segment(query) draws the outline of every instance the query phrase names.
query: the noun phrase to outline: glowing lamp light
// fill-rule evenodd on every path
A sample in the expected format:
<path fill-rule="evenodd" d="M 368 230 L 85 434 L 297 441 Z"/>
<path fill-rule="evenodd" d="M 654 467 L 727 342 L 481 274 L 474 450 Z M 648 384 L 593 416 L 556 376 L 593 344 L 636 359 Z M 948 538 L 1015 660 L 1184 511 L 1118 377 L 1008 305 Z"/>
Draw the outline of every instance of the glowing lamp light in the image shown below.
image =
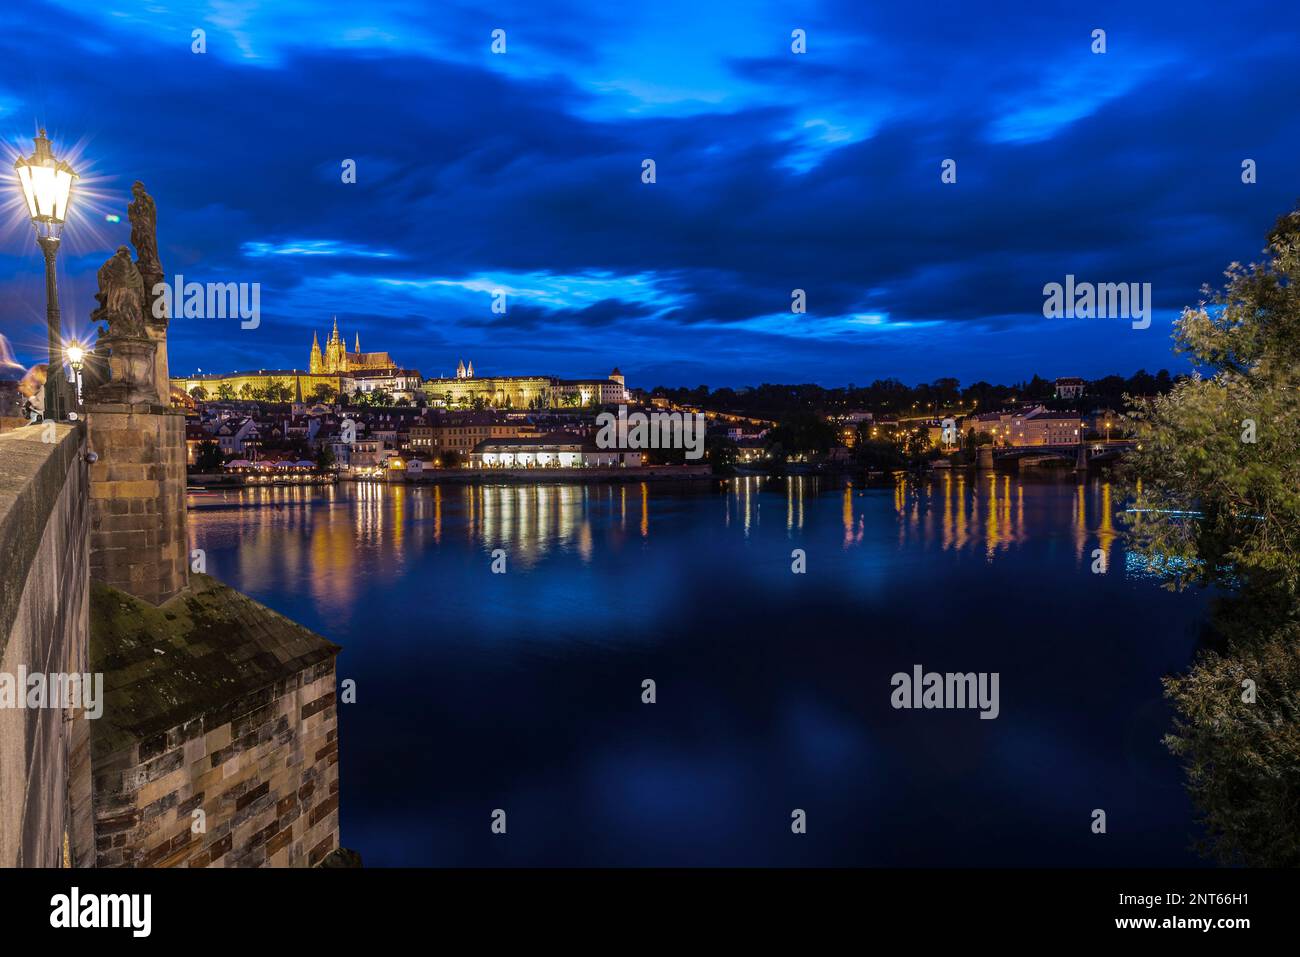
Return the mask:
<path fill-rule="evenodd" d="M 29 157 L 20 157 L 14 164 L 29 214 L 40 238 L 57 241 L 67 217 L 73 187 L 77 174 L 68 163 L 55 159 L 45 130 L 41 129 L 35 140 L 35 152 Z"/>
<path fill-rule="evenodd" d="M 74 396 L 76 408 L 80 409 L 82 401 L 82 379 L 81 374 L 86 354 L 84 346 L 78 340 L 74 340 L 64 348 L 64 354 L 73 371 L 73 377 L 75 384 Z"/>

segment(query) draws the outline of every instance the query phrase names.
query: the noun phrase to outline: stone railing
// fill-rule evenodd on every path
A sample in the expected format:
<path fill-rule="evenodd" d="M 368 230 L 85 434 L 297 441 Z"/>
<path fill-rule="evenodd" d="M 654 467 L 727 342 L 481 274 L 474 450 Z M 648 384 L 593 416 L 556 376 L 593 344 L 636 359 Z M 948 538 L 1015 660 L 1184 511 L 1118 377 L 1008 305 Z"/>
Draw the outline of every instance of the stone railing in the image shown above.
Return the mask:
<path fill-rule="evenodd" d="M 90 513 L 84 426 L 40 424 L 0 433 L 0 866 L 55 866 L 93 863 L 95 854 L 91 803 L 90 724 L 80 708 L 63 708 L 49 681 L 52 676 L 82 675 L 87 671 Z M 44 700 L 29 697 L 33 674 L 45 683 Z"/>

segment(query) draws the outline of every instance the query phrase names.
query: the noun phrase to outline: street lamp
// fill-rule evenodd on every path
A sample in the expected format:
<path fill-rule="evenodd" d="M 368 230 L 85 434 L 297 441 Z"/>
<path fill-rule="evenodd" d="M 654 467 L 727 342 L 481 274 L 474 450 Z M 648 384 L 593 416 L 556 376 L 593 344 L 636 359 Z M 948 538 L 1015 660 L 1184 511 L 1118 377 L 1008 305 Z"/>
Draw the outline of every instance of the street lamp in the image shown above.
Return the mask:
<path fill-rule="evenodd" d="M 61 365 L 62 342 L 55 270 L 55 261 L 63 226 L 66 221 L 73 184 L 78 176 L 67 163 L 54 158 L 45 130 L 41 129 L 35 140 L 35 151 L 31 157 L 18 157 L 15 168 L 45 262 L 47 304 L 48 360 L 45 388 L 45 419 L 50 420 L 61 418 L 64 390 L 57 378 Z"/>
<path fill-rule="evenodd" d="M 66 356 L 73 370 L 75 382 L 75 405 L 79 410 L 81 405 L 82 370 L 85 356 L 85 348 L 75 339 L 66 349 Z"/>

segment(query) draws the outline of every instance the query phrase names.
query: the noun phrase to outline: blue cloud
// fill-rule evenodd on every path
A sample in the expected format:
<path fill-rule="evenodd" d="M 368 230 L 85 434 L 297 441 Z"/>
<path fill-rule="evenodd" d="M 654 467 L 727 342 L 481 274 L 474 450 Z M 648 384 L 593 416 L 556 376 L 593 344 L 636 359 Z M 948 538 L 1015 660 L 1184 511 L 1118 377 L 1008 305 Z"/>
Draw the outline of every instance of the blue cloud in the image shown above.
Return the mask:
<path fill-rule="evenodd" d="M 1231 19 L 1210 3 L 1107 4 L 1082 14 L 1072 5 L 869 4 L 830 0 L 795 6 L 677 3 L 617 8 L 581 1 L 550 8 L 387 2 L 364 5 L 178 3 L 120 11 L 38 0 L 7 12 L 0 52 L 8 68 L 0 97 L 0 139 L 27 147 L 36 122 L 80 145 L 95 174 L 80 198 L 96 215 L 72 223 L 60 262 L 64 317 L 83 326 L 93 304 L 94 270 L 130 230 L 102 217 L 125 212 L 131 180 L 142 178 L 159 202 L 162 256 L 169 273 L 263 283 L 263 326 L 228 336 L 178 322 L 171 333 L 172 367 L 301 364 L 310 335 L 336 313 L 368 343 L 432 373 L 471 353 L 482 371 L 590 374 L 617 363 L 635 383 L 867 382 L 874 377 L 1019 379 L 1030 374 L 1096 374 L 1173 364 L 1164 319 L 1142 334 L 1122 325 L 1045 322 L 1041 286 L 1071 273 L 1107 281 L 1151 281 L 1159 316 L 1170 317 L 1231 261 L 1257 257 L 1265 228 L 1293 202 L 1300 130 L 1288 122 L 1300 85 L 1285 35 L 1254 26 L 1271 8 L 1246 2 Z M 38 256 L 20 212 L 0 217 L 0 329 L 29 364 L 40 357 L 44 308 Z M 1259 163 L 1259 184 L 1244 187 L 1238 175 L 1243 157 Z M 788 313 L 792 288 L 807 290 L 808 314 Z M 1090 30 L 1108 29 L 1108 53 L 1090 53 Z M 490 31 L 507 29 L 508 54 L 490 54 Z M 208 30 L 208 53 L 190 53 L 192 29 Z M 807 30 L 808 53 L 791 53 L 790 31 Z M 491 312 L 491 290 L 507 290 L 508 313 Z M 642 159 L 656 160 L 658 182 L 640 182 Z M 957 161 L 957 183 L 940 183 L 943 160 Z M 340 181 L 342 160 L 356 160 L 357 182 Z"/>
<path fill-rule="evenodd" d="M 398 258 L 399 254 L 390 250 L 376 249 L 361 245 L 332 240 L 290 240 L 279 242 L 266 242 L 250 241 L 243 243 L 241 248 L 244 256 L 251 258 L 260 258 L 271 256 L 369 258 L 387 259 Z"/>

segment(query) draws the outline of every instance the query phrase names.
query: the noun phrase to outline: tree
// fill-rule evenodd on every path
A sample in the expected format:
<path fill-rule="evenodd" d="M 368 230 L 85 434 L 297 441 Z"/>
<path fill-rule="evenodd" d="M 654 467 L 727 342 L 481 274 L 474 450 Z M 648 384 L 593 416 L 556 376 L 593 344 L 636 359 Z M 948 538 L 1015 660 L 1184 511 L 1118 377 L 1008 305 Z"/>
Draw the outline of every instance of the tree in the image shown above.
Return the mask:
<path fill-rule="evenodd" d="M 314 403 L 321 404 L 332 404 L 337 397 L 338 393 L 335 388 L 326 383 L 321 383 L 316 386 L 313 391 L 312 396 Z"/>
<path fill-rule="evenodd" d="M 779 447 L 785 454 L 810 453 L 822 454 L 826 452 L 837 443 L 838 437 L 835 427 L 819 415 L 812 412 L 801 411 L 792 414 L 783 419 L 779 425 L 767 433 L 768 448 Z"/>
<path fill-rule="evenodd" d="M 898 442 L 891 438 L 883 438 L 872 435 L 873 427 L 868 421 L 859 424 L 853 447 L 853 458 L 861 468 L 887 470 L 901 468 L 906 464 L 902 451 Z"/>
<path fill-rule="evenodd" d="M 195 471 L 200 472 L 210 472 L 215 471 L 221 467 L 223 460 L 223 456 L 219 444 L 214 441 L 203 441 L 197 447 L 195 453 Z"/>
<path fill-rule="evenodd" d="M 201 386 L 196 386 L 189 391 L 190 397 L 197 401 L 205 401 L 208 396 L 208 391 Z"/>
<path fill-rule="evenodd" d="M 235 399 L 235 392 L 232 386 L 228 382 L 223 382 L 218 385 L 217 394 L 218 398 L 227 401 Z"/>
<path fill-rule="evenodd" d="M 1207 831 L 1199 849 L 1224 864 L 1295 868 L 1300 865 L 1300 690 L 1300 630 L 1291 625 L 1255 648 L 1224 656 L 1209 651 L 1186 676 L 1164 678 L 1166 695 L 1174 702 L 1179 716 L 1165 742 L 1173 754 L 1184 761 L 1187 784 Z M 1245 682 L 1253 684 L 1253 701 L 1246 701 Z"/>
<path fill-rule="evenodd" d="M 1184 312 L 1175 327 L 1176 350 L 1192 356 L 1199 374 L 1174 383 L 1168 394 L 1133 401 L 1138 450 L 1128 459 L 1128 489 L 1134 508 L 1127 531 L 1130 547 L 1175 588 L 1216 585 L 1221 595 L 1211 621 L 1211 636 L 1223 650 L 1204 652 L 1184 676 L 1164 679 L 1178 716 L 1165 744 L 1183 763 L 1189 789 L 1206 829 L 1203 849 L 1224 862 L 1261 866 L 1300 866 L 1300 602 L 1296 601 L 1300 571 L 1300 209 L 1280 217 L 1268 238 L 1268 263 L 1228 267 L 1226 288 Z"/>
<path fill-rule="evenodd" d="M 705 449 L 706 457 L 710 464 L 713 474 L 728 475 L 734 473 L 734 468 L 739 452 L 737 444 L 727 436 L 720 434 L 710 433 L 705 436 Z"/>
<path fill-rule="evenodd" d="M 1269 238 L 1272 261 L 1247 267 L 1234 263 L 1227 269 L 1228 287 L 1197 308 L 1185 310 L 1175 328 L 1176 351 L 1191 355 L 1202 374 L 1179 381 L 1167 395 L 1133 401 L 1138 449 L 1130 460 L 1135 515 L 1129 539 L 1150 564 L 1164 570 L 1173 585 L 1275 583 L 1294 596 L 1300 581 L 1300 212 L 1280 217 Z"/>
<path fill-rule="evenodd" d="M 643 462 L 648 465 L 663 466 L 677 466 L 686 464 L 686 448 L 670 445 L 662 448 L 649 448 L 642 450 Z M 707 435 L 706 437 L 706 450 L 707 448 Z"/>
<path fill-rule="evenodd" d="M 374 406 L 381 407 L 391 406 L 394 402 L 389 392 L 381 388 L 377 388 L 370 394 L 371 402 Z"/>
<path fill-rule="evenodd" d="M 934 451 L 930 438 L 928 428 L 922 427 L 908 430 L 901 434 L 902 452 L 913 466 L 917 466 L 928 460 Z"/>
<path fill-rule="evenodd" d="M 241 387 L 239 391 L 240 398 L 246 401 L 250 400 L 254 398 L 254 391 L 251 383 L 245 382 Z"/>
<path fill-rule="evenodd" d="M 332 469 L 336 462 L 336 458 L 330 444 L 326 443 L 322 443 L 316 461 L 317 467 L 322 470 Z"/>

